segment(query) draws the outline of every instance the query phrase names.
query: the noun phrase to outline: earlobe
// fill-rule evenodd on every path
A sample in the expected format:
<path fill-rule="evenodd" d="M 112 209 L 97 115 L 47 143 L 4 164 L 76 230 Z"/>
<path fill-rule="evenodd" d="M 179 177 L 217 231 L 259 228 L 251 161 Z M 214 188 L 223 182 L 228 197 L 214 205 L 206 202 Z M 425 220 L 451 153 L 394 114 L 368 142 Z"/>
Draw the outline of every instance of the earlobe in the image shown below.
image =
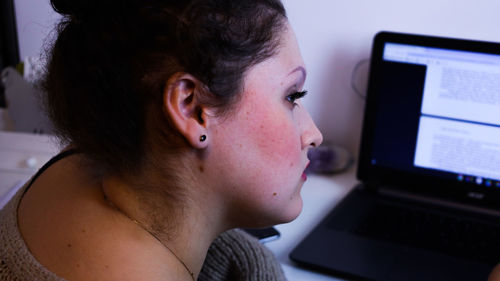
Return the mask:
<path fill-rule="evenodd" d="M 208 144 L 207 137 L 207 123 L 205 119 L 206 115 L 203 113 L 205 106 L 200 103 L 199 99 L 199 95 L 203 85 L 201 82 L 191 75 L 184 73 L 177 73 L 168 78 L 163 95 L 164 109 L 167 118 L 171 120 L 175 127 L 185 138 L 191 146 L 198 149 L 202 149 L 206 148 Z"/>

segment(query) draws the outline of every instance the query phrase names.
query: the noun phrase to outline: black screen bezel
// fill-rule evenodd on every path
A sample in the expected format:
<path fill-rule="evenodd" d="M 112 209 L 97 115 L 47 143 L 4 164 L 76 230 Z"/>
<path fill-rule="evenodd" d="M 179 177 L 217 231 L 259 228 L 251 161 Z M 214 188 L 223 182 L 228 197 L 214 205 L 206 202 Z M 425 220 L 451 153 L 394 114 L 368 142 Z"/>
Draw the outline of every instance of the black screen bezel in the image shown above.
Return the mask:
<path fill-rule="evenodd" d="M 373 42 L 363 124 L 358 163 L 357 176 L 359 180 L 372 187 L 385 186 L 407 192 L 429 195 L 440 199 L 451 200 L 457 202 L 492 208 L 500 210 L 500 188 L 487 187 L 447 178 L 436 178 L 435 176 L 394 169 L 371 164 L 373 152 L 372 147 L 377 109 L 377 103 L 380 71 L 383 58 L 384 44 L 389 43 L 396 43 L 456 50 L 477 52 L 500 55 L 500 43 L 440 37 L 383 31 L 376 34 Z"/>

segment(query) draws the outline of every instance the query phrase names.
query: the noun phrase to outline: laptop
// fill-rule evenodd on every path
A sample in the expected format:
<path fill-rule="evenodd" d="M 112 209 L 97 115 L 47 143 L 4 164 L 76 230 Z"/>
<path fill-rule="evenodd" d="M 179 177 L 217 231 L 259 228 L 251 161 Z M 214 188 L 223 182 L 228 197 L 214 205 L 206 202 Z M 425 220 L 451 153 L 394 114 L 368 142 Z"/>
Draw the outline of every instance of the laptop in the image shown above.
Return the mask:
<path fill-rule="evenodd" d="M 290 254 L 291 259 L 300 265 L 319 270 L 350 280 L 441 280 L 486 280 L 493 267 L 500 262 L 500 44 L 466 40 L 387 32 L 380 32 L 374 37 L 357 176 L 360 182 L 296 247 Z"/>

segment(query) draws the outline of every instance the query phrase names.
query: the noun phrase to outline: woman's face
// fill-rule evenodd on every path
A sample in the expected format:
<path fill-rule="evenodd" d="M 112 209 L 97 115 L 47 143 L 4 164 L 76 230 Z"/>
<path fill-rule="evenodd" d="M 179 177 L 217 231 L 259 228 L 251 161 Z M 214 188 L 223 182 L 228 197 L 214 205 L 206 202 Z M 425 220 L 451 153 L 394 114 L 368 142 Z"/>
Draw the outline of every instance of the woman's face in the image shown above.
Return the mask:
<path fill-rule="evenodd" d="M 211 169 L 210 174 L 214 175 L 214 180 L 222 190 L 231 212 L 231 219 L 236 223 L 253 226 L 281 223 L 290 221 L 297 217 L 302 209 L 301 188 L 306 179 L 304 171 L 308 164 L 307 151 L 313 146 L 318 146 L 322 141 L 322 135 L 299 100 L 306 75 L 305 67 L 292 29 L 288 24 L 277 54 L 251 68 L 244 77 L 243 95 L 235 113 L 228 118 L 222 118 L 209 135 L 211 145 L 206 169 Z"/>

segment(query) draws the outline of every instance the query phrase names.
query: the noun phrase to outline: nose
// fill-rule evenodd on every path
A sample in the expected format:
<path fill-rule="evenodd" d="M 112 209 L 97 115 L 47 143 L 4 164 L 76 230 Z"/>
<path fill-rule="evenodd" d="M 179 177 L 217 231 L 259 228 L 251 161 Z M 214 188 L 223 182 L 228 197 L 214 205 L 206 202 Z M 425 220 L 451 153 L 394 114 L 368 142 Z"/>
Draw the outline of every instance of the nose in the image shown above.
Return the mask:
<path fill-rule="evenodd" d="M 310 148 L 311 147 L 317 147 L 321 144 L 323 140 L 323 136 L 322 134 L 315 124 L 307 110 L 304 109 L 303 120 L 303 122 L 301 122 L 302 126 L 301 141 L 302 145 L 302 149 Z"/>

